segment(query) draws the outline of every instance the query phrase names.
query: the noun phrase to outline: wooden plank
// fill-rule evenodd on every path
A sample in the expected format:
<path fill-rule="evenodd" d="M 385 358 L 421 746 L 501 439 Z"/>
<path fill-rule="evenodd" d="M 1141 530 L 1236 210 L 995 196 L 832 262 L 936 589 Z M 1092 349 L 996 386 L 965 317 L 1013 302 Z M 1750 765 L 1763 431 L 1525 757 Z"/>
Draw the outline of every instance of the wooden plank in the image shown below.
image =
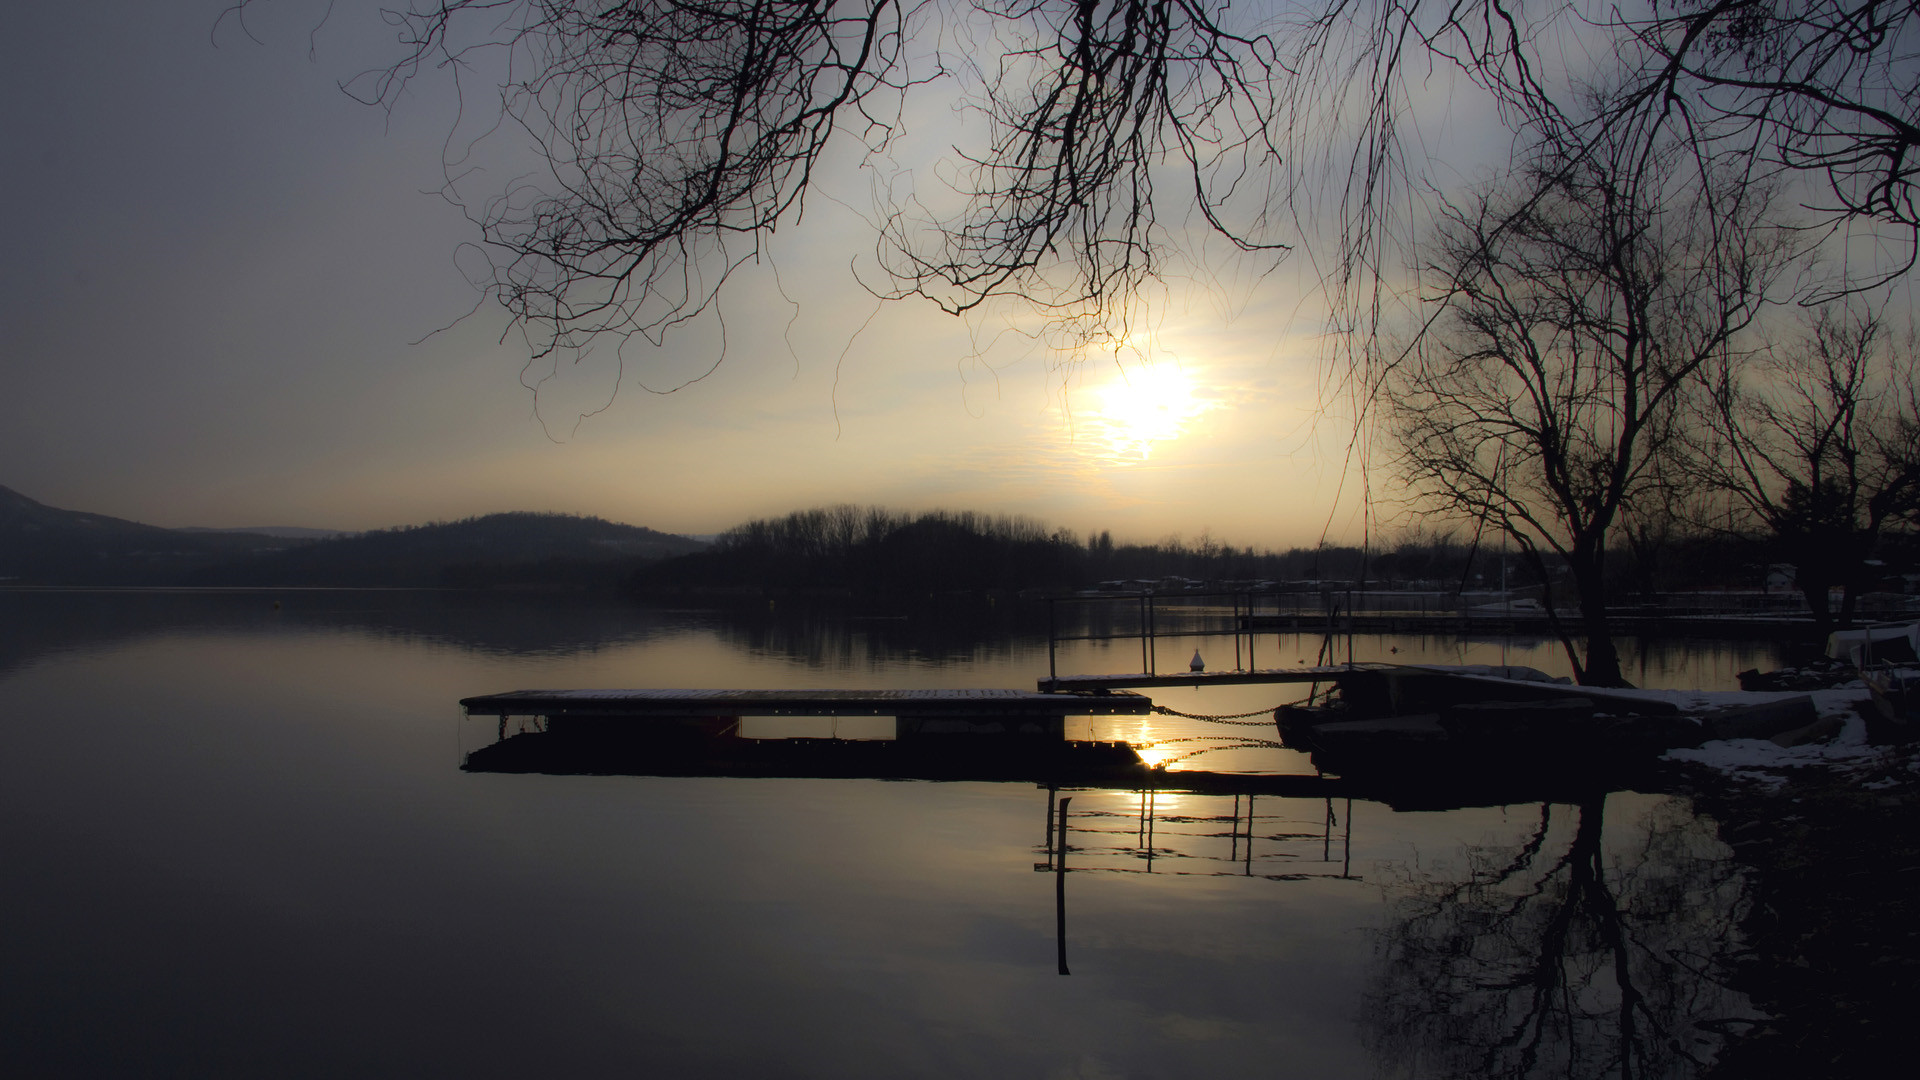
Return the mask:
<path fill-rule="evenodd" d="M 710 689 L 579 689 L 571 690 L 524 690 L 465 698 L 460 703 L 469 715 L 520 716 L 684 717 L 713 716 L 1001 716 L 1146 715 L 1153 705 L 1147 696 L 1125 692 L 1046 693 L 1007 689 L 879 690 L 837 689 L 768 690 Z"/>

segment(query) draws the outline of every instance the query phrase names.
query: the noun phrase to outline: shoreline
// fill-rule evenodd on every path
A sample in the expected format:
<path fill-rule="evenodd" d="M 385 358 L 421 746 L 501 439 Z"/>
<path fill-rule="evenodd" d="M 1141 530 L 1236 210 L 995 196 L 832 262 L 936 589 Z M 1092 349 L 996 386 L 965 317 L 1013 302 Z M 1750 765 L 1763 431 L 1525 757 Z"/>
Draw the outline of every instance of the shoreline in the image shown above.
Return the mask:
<path fill-rule="evenodd" d="M 1740 928 L 1743 939 L 1725 981 L 1769 1018 L 1730 1038 L 1705 1075 L 1709 1077 L 1860 1077 L 1881 1074 L 1908 1051 L 1912 988 L 1920 983 L 1920 831 L 1920 744 L 1892 745 L 1826 764 L 1784 763 L 1776 768 L 1730 770 L 1684 762 L 1680 786 L 1699 813 L 1715 820 L 1719 837 L 1750 876 Z"/>

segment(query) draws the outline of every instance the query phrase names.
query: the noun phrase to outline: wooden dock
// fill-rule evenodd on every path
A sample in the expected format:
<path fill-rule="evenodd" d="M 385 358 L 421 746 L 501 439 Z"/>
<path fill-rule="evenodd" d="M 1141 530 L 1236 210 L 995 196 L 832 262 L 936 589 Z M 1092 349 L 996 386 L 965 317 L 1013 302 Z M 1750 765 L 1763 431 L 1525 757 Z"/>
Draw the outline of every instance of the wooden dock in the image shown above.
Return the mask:
<path fill-rule="evenodd" d="M 1044 693 L 1125 692 L 1126 688 L 1188 687 L 1274 683 L 1333 683 L 1359 672 L 1388 671 L 1398 669 L 1401 665 L 1381 663 L 1358 663 L 1287 668 L 1161 673 L 1142 672 L 1113 674 L 1048 676 L 1038 680 L 1038 689 Z"/>
<path fill-rule="evenodd" d="M 676 719 L 697 718 L 874 716 L 920 719 L 991 717 L 1052 720 L 1071 715 L 1145 715 L 1151 712 L 1152 700 L 1141 694 L 1092 687 L 1068 692 L 1044 692 L 1007 689 L 866 690 L 856 689 L 748 690 L 732 689 L 622 689 L 524 690 L 465 698 L 459 702 L 468 715 L 564 718 Z"/>

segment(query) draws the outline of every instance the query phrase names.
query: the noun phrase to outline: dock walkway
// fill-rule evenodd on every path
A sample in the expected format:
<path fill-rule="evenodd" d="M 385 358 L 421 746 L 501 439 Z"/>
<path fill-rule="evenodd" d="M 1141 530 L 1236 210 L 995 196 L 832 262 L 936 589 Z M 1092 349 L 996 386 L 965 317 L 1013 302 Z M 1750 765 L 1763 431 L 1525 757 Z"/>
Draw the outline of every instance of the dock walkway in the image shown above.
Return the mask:
<path fill-rule="evenodd" d="M 1006 689 L 814 689 L 782 690 L 698 689 L 618 689 L 524 690 L 465 698 L 459 702 L 468 715 L 620 718 L 879 716 L 922 718 L 995 716 L 1028 719 L 1056 719 L 1071 715 L 1147 715 L 1153 701 L 1143 694 L 1092 688 L 1078 692 L 1052 693 Z"/>
<path fill-rule="evenodd" d="M 1216 671 L 1152 673 L 1147 672 L 1049 676 L 1038 679 L 1037 688 L 1044 693 L 1124 692 L 1124 688 L 1142 688 L 1273 683 L 1331 683 L 1359 672 L 1399 670 L 1403 665 L 1368 662 L 1364 663 L 1250 670 L 1228 669 Z"/>

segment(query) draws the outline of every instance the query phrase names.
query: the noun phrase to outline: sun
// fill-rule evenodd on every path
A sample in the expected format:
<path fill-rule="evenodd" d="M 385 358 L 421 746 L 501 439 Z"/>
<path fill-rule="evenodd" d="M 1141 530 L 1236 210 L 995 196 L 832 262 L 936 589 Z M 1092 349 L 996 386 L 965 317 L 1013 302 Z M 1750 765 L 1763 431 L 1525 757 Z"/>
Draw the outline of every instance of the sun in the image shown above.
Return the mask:
<path fill-rule="evenodd" d="M 1208 406 L 1197 397 L 1191 377 L 1178 367 L 1165 363 L 1151 366 L 1143 365 L 1115 372 L 1112 378 L 1095 390 L 1096 402 L 1091 412 L 1083 415 L 1093 454 L 1116 465 L 1148 461 L 1154 446 L 1181 438 L 1191 424 Z"/>

